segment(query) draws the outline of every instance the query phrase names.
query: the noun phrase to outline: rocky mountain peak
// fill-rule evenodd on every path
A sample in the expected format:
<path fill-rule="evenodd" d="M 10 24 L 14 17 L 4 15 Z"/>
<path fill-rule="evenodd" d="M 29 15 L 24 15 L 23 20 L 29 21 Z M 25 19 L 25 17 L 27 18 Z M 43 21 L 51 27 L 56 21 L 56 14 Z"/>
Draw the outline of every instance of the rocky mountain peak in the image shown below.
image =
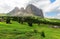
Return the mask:
<path fill-rule="evenodd" d="M 16 13 L 20 11 L 21 10 L 17 7 L 16 7 L 7 14 L 11 15 L 16 14 Z"/>
<path fill-rule="evenodd" d="M 31 4 L 30 4 L 26 7 L 26 11 L 29 13 L 31 13 L 37 16 L 44 17 L 43 14 L 43 13 L 42 9 L 37 8 L 35 5 Z"/>
<path fill-rule="evenodd" d="M 35 5 L 31 4 L 27 5 L 27 6 L 24 10 L 23 6 L 20 10 L 18 7 L 16 7 L 11 11 L 9 13 L 10 15 L 15 16 L 25 16 L 28 15 L 26 16 L 32 15 L 30 16 L 34 15 L 37 16 L 44 17 L 43 14 L 43 13 L 42 9 L 37 8 Z"/>
<path fill-rule="evenodd" d="M 23 7 L 19 10 L 22 12 L 25 12 L 25 9 Z"/>

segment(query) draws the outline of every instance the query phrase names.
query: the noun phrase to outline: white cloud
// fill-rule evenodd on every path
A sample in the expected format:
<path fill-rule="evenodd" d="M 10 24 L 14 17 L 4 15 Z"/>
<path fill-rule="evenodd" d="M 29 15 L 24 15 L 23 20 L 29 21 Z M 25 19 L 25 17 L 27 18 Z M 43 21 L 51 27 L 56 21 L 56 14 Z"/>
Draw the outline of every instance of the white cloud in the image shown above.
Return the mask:
<path fill-rule="evenodd" d="M 5 13 L 11 11 L 14 7 L 18 6 L 17 7 L 21 8 L 22 7 L 26 7 L 26 5 L 31 4 L 31 3 L 38 7 L 39 8 L 41 8 L 43 10 L 45 18 L 46 17 L 52 18 L 56 18 L 60 17 L 60 15 L 58 15 L 60 11 L 60 0 L 57 0 L 53 3 L 50 2 L 50 0 L 0 0 L 0 13 L 4 13 L 3 12 Z M 57 14 L 57 15 L 53 17 L 49 16 L 46 16 L 45 13 L 47 12 L 56 12 Z"/>
<path fill-rule="evenodd" d="M 50 1 L 39 1 L 39 2 L 35 4 L 35 3 L 33 4 L 40 8 L 42 9 L 47 6 L 50 5 Z"/>
<path fill-rule="evenodd" d="M 23 7 L 27 7 L 25 6 L 31 3 L 35 5 L 40 8 L 44 8 L 43 7 L 48 5 L 50 3 L 49 0 L 0 0 L 0 12 L 2 13 L 3 12 L 7 12 L 11 10 L 15 7 L 16 7 L 16 6 L 20 8 Z"/>
<path fill-rule="evenodd" d="M 45 15 L 45 18 L 51 18 L 60 19 L 60 13 L 58 13 L 54 16 L 49 16 Z"/>
<path fill-rule="evenodd" d="M 4 13 L 9 11 L 13 9 L 13 8 L 17 6 L 17 7 L 22 8 L 20 7 L 25 7 L 28 3 L 30 1 L 26 0 L 0 0 L 0 13 L 3 13 L 4 11 Z"/>
<path fill-rule="evenodd" d="M 45 16 L 45 18 L 56 18 L 53 16 L 54 17 L 50 16 Z"/>
<path fill-rule="evenodd" d="M 55 17 L 55 18 L 60 19 L 60 13 L 58 13 Z"/>
<path fill-rule="evenodd" d="M 53 10 L 56 10 L 59 6 L 60 8 L 60 0 L 56 0 L 55 2 L 47 6 L 43 9 L 45 12 L 49 12 Z"/>

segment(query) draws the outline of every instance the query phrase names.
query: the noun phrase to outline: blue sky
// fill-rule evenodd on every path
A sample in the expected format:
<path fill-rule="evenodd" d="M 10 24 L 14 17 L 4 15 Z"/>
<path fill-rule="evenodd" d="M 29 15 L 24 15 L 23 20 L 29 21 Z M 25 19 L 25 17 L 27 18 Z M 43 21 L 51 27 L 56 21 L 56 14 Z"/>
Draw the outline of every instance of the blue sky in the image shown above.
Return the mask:
<path fill-rule="evenodd" d="M 55 12 L 50 12 L 45 15 L 49 16 L 56 16 L 58 14 Z"/>
<path fill-rule="evenodd" d="M 56 1 L 57 0 L 50 0 L 51 2 L 52 3 Z"/>
<path fill-rule="evenodd" d="M 46 12 L 46 16 L 52 16 L 50 17 L 56 16 L 57 12 Z M 51 3 L 53 3 L 57 0 L 50 0 Z"/>
<path fill-rule="evenodd" d="M 20 7 L 18 8 L 24 7 L 25 8 L 28 4 L 32 4 L 39 8 L 43 10 L 43 13 L 45 17 L 50 18 L 60 18 L 60 0 L 0 0 L 0 13 L 7 13 L 16 7 Z"/>
<path fill-rule="evenodd" d="M 57 0 L 50 0 L 51 3 L 51 6 L 48 9 L 50 8 L 52 10 L 45 12 L 45 15 L 47 18 L 57 18 L 57 19 L 60 19 L 60 3 L 59 2 L 56 2 Z M 57 7 L 56 5 L 58 5 Z M 52 8 L 52 7 L 54 7 Z M 58 0 L 59 1 L 59 0 Z M 55 3 L 55 4 L 54 4 Z"/>
<path fill-rule="evenodd" d="M 56 16 L 57 12 L 46 12 L 47 13 L 44 15 L 48 16 L 52 16 L 50 17 Z M 53 3 L 57 0 L 50 0 L 51 3 Z"/>

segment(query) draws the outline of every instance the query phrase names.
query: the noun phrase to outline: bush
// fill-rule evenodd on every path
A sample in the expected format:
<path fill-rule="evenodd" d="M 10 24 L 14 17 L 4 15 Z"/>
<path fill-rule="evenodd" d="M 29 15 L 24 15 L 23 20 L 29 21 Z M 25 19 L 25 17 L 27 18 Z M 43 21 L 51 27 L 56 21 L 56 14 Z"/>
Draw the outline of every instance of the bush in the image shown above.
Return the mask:
<path fill-rule="evenodd" d="M 21 17 L 18 17 L 18 23 L 22 22 L 21 21 Z"/>
<path fill-rule="evenodd" d="M 31 28 L 33 25 L 33 23 L 31 19 L 28 20 L 28 24 Z"/>
<path fill-rule="evenodd" d="M 42 38 L 43 37 L 45 37 L 45 34 L 43 30 L 41 33 Z"/>
<path fill-rule="evenodd" d="M 10 19 L 10 17 L 7 17 L 6 19 L 6 23 L 9 24 L 11 24 Z"/>

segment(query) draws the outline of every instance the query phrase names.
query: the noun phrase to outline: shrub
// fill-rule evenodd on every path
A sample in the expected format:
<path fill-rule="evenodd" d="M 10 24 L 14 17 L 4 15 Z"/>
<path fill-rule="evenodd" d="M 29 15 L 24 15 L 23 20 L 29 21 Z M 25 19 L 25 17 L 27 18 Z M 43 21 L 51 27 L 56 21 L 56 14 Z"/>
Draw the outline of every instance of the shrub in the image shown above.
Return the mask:
<path fill-rule="evenodd" d="M 45 34 L 43 30 L 41 33 L 42 38 L 43 37 L 45 37 Z"/>
<path fill-rule="evenodd" d="M 11 24 L 10 19 L 10 17 L 7 17 L 6 19 L 6 23 L 9 24 Z"/>
<path fill-rule="evenodd" d="M 21 17 L 18 17 L 18 23 L 22 22 L 21 21 Z"/>
<path fill-rule="evenodd" d="M 29 19 L 28 24 L 31 28 L 33 25 L 32 26 L 33 23 L 31 19 Z"/>

